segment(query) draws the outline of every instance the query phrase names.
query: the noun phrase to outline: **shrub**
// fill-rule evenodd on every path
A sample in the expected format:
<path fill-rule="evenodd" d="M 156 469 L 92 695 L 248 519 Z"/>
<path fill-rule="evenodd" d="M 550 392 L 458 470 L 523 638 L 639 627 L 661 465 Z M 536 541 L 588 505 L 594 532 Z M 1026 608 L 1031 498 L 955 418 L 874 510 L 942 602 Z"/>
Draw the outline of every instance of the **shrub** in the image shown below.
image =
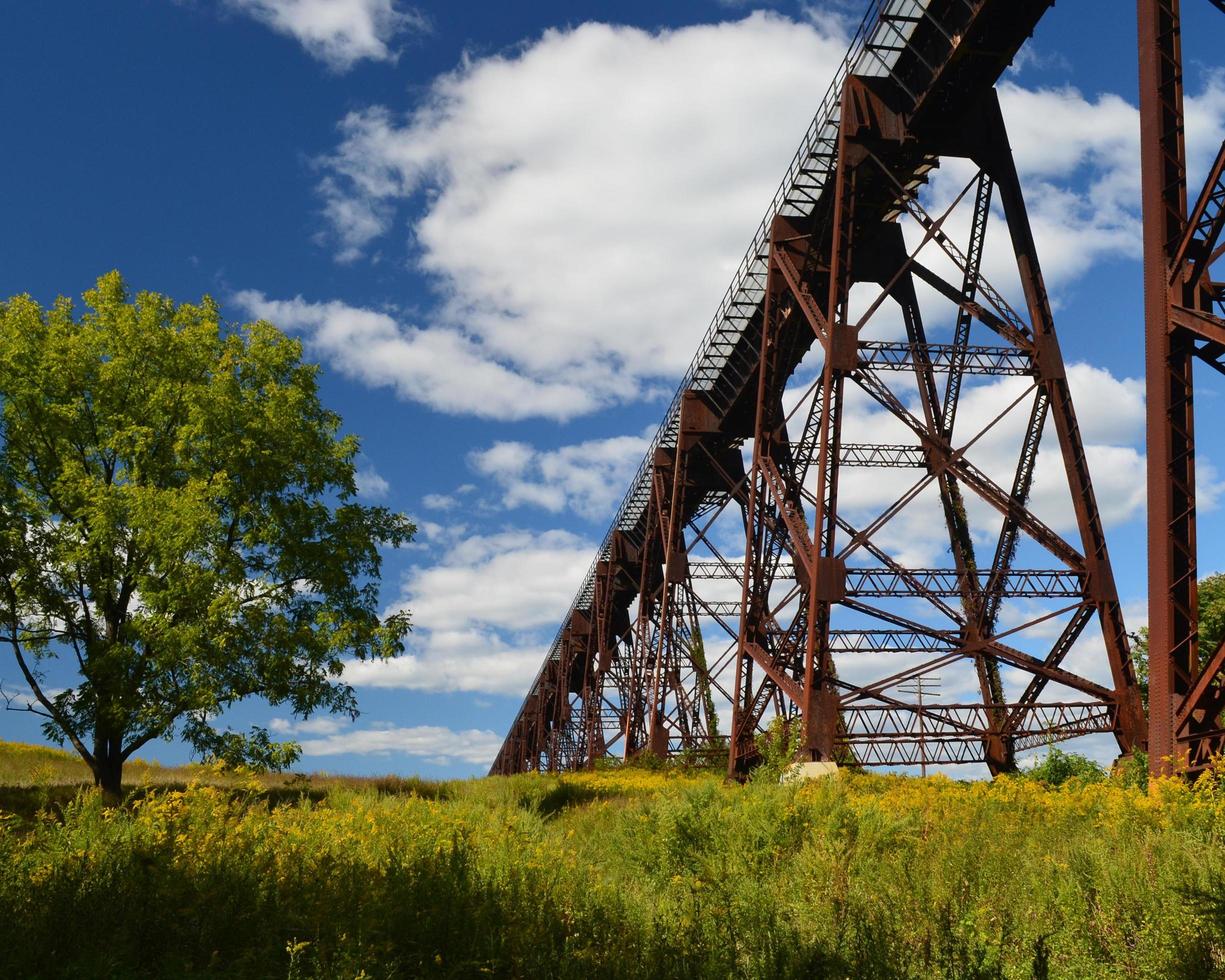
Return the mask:
<path fill-rule="evenodd" d="M 1024 773 L 1028 778 L 1040 781 L 1050 786 L 1059 786 L 1073 779 L 1083 782 L 1100 782 L 1106 778 L 1106 771 L 1096 762 L 1083 755 L 1063 751 L 1051 745 L 1046 756 Z"/>

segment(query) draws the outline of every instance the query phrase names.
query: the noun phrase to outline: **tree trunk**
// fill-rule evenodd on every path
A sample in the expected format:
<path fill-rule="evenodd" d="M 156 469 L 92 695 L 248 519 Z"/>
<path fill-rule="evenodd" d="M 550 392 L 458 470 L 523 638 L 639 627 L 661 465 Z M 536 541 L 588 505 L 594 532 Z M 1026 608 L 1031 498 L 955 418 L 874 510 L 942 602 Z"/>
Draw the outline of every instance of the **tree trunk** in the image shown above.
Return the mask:
<path fill-rule="evenodd" d="M 109 806 L 118 805 L 122 800 L 122 771 L 123 763 L 118 754 L 107 753 L 100 756 L 95 756 L 95 764 L 93 768 L 94 784 L 101 790 L 105 803 Z"/>

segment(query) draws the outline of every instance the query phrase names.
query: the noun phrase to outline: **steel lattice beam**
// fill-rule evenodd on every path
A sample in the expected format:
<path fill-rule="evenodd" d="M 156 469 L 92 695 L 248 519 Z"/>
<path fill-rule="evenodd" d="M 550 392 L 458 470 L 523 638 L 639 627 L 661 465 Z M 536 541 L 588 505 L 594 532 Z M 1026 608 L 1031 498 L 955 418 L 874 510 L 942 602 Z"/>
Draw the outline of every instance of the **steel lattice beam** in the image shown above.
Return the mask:
<path fill-rule="evenodd" d="M 875 0 L 630 489 L 493 767 L 494 772 L 581 767 L 607 755 L 721 754 L 734 775 L 754 764 L 757 738 L 773 717 L 801 727 L 806 755 L 868 765 L 984 762 L 995 772 L 1012 768 L 1018 750 L 1091 732 L 1111 732 L 1124 752 L 1143 746 L 1144 728 L 1107 552 L 1025 207 L 993 86 L 1050 0 Z M 1076 512 L 1077 536 L 1067 540 L 1032 511 L 1028 495 L 1047 419 L 1058 443 Z M 925 505 L 943 534 L 948 568 L 898 555 L 896 528 Z M 1027 413 L 1010 482 L 1000 485 L 974 459 L 1014 411 Z M 919 192 L 943 156 L 970 159 L 979 173 L 956 199 L 930 212 Z M 981 272 L 982 256 L 991 234 L 1007 235 L 1025 304 L 1019 312 Z M 1095 619 L 1101 627 L 1111 684 L 1093 682 L 1063 666 L 1069 649 Z M 964 388 L 987 382 L 1006 383 L 1020 393 L 993 419 L 957 418 Z M 969 688 L 954 704 L 914 702 L 902 693 L 906 683 L 954 669 L 965 673 Z M 929 341 L 920 290 L 946 304 L 955 325 L 951 343 Z M 894 503 L 870 514 L 857 507 L 854 473 L 895 489 Z M 862 432 L 863 412 L 845 410 L 851 389 L 866 393 L 897 436 Z M 884 309 L 898 315 L 903 333 L 872 336 Z M 810 350 L 818 367 L 801 395 L 791 389 Z M 877 299 L 851 316 L 850 291 L 873 286 Z M 992 552 L 976 554 L 983 522 L 995 521 Z M 998 230 L 988 222 L 993 199 L 1007 217 Z M 718 550 L 739 529 L 744 551 Z M 953 283 L 937 269 L 956 267 Z"/>
<path fill-rule="evenodd" d="M 1146 354 L 1149 582 L 1150 765 L 1154 773 L 1201 769 L 1221 747 L 1221 692 L 1225 685 L 1222 659 L 1200 649 L 1198 629 L 1194 403 L 1193 361 L 1198 357 L 1218 369 L 1225 346 L 1225 322 L 1219 318 L 1221 291 L 1206 273 L 1221 254 L 1219 240 L 1225 221 L 1225 144 L 1221 149 L 1193 208 L 1188 210 L 1179 0 L 1138 0 Z"/>

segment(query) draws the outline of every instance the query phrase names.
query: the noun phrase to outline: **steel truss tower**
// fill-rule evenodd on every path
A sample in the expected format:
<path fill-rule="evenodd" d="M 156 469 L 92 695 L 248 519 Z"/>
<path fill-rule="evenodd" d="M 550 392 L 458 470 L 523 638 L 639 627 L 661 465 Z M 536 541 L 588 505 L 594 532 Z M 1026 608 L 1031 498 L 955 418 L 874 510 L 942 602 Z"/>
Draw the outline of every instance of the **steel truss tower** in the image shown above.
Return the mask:
<path fill-rule="evenodd" d="M 1212 267 L 1225 253 L 1220 237 L 1225 223 L 1225 143 L 1221 148 L 1189 213 L 1188 208 L 1179 0 L 1139 0 L 1141 145 L 1144 234 L 1149 527 L 1150 767 L 1154 773 L 1200 770 L 1225 747 L 1222 712 L 1225 707 L 1225 643 L 1214 650 L 1200 649 L 1198 629 L 1193 361 L 1198 360 L 1225 374 L 1225 284 L 1212 279 Z M 1211 0 L 1224 12 L 1225 0 Z"/>
<path fill-rule="evenodd" d="M 755 761 L 758 737 L 776 717 L 800 735 L 805 757 L 874 765 L 986 763 L 992 772 L 1009 770 L 1020 750 L 1084 734 L 1111 733 L 1123 754 L 1145 746 L 1146 730 L 1106 544 L 1034 241 L 994 85 L 1051 0 L 877 0 L 872 6 L 774 201 L 492 767 L 492 773 L 581 768 L 604 756 L 643 753 L 725 759 L 730 773 L 744 773 Z M 948 701 L 914 701 L 901 689 L 939 671 Z M 1039 517 L 1035 488 L 1066 503 L 1060 522 Z"/>

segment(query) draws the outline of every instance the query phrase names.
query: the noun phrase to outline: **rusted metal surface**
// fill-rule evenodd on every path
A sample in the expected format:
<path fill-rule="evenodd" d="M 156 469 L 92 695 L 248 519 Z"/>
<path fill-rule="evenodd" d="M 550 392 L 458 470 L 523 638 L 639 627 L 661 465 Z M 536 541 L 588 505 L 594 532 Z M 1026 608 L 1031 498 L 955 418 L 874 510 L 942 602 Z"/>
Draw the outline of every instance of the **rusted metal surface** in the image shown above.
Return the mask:
<path fill-rule="evenodd" d="M 738 775 L 755 763 L 757 736 L 777 717 L 800 729 L 805 757 L 873 765 L 984 763 L 994 772 L 1011 769 L 1019 750 L 1090 733 L 1111 732 L 1123 753 L 1145 746 L 1146 730 L 1108 555 L 1051 312 L 994 85 L 1051 0 L 880 0 L 874 2 L 633 483 L 493 766 L 493 773 L 585 767 L 601 757 L 644 753 L 721 759 Z M 1056 475 L 1066 482 L 1075 533 L 1066 536 L 1033 511 L 1030 498 L 1043 433 L 1058 448 Z M 970 175 L 961 193 L 933 214 L 919 194 L 942 159 Z M 982 273 L 982 255 L 993 234 L 1015 258 L 1014 284 L 993 285 Z M 1103 651 L 1090 677 L 1067 662 L 1074 645 L 1095 622 Z M 939 556 L 911 556 L 906 528 L 940 528 Z M 939 672 L 951 703 L 924 702 L 905 693 Z M 891 488 L 891 503 L 864 507 L 864 476 Z M 968 398 L 997 398 L 990 413 L 966 411 Z"/>
<path fill-rule="evenodd" d="M 1222 747 L 1221 713 L 1225 698 L 1222 651 L 1200 650 L 1198 626 L 1193 362 L 1198 358 L 1220 372 L 1225 343 L 1221 284 L 1212 281 L 1211 265 L 1221 257 L 1221 236 L 1225 218 L 1225 143 L 1189 213 L 1188 204 L 1179 0 L 1138 0 L 1147 403 L 1147 450 L 1149 517 L 1149 572 L 1150 766 L 1153 773 L 1199 770 Z"/>

